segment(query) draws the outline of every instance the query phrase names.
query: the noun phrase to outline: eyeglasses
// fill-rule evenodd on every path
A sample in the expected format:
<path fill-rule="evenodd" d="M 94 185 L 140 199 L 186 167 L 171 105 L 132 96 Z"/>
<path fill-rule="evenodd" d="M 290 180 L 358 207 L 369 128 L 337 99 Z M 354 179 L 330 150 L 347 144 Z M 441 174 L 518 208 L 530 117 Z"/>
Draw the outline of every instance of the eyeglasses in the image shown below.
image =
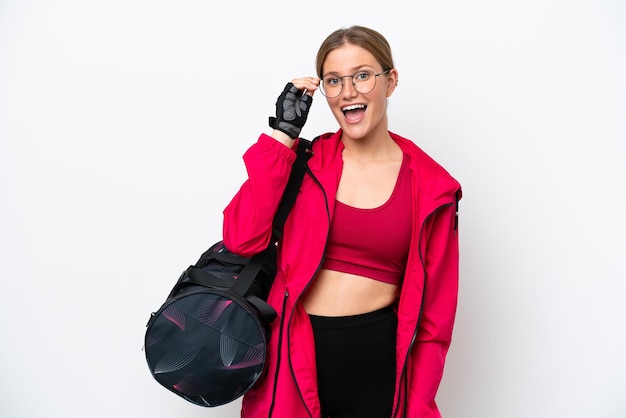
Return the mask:
<path fill-rule="evenodd" d="M 362 94 L 366 94 L 372 91 L 376 85 L 376 80 L 378 76 L 388 73 L 391 70 L 389 69 L 380 73 L 376 74 L 371 71 L 360 71 L 352 75 L 343 76 L 327 75 L 322 78 L 320 85 L 320 90 L 323 95 L 330 99 L 334 98 L 340 95 L 343 89 L 343 78 L 351 78 L 352 84 L 356 91 Z"/>

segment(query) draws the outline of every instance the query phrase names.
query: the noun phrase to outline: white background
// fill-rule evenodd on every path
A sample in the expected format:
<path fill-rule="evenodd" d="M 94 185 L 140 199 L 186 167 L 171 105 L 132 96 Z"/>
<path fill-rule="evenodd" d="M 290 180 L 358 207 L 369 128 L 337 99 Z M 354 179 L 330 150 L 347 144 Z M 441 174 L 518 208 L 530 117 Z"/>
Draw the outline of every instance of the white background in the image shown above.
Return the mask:
<path fill-rule="evenodd" d="M 314 56 L 325 35 L 340 27 L 360 23 L 381 31 L 392 44 L 401 81 L 390 101 L 390 129 L 415 141 L 450 171 L 465 187 L 461 208 L 461 283 L 457 325 L 438 399 L 445 418 L 626 417 L 626 286 L 625 282 L 626 78 L 626 3 L 617 0 L 433 1 L 279 2 L 127 0 L 0 1 L 0 416 L 8 418 L 237 417 L 239 402 L 212 410 L 189 404 L 158 385 L 149 374 L 142 347 L 148 315 L 160 305 L 181 271 L 221 234 L 221 212 L 246 175 L 240 155 L 267 128 L 267 119 L 284 84 L 293 77 L 314 74 Z M 317 95 L 303 137 L 337 129 L 323 98 Z"/>

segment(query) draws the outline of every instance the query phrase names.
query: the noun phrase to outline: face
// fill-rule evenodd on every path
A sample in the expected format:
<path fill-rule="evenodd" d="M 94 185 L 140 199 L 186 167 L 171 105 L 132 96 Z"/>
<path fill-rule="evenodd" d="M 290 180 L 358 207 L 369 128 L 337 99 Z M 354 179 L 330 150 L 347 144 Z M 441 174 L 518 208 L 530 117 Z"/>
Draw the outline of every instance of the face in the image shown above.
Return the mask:
<path fill-rule="evenodd" d="M 369 51 L 359 46 L 346 44 L 328 53 L 323 65 L 325 81 L 329 75 L 334 76 L 333 80 L 336 84 L 339 78 L 343 81 L 343 89 L 337 97 L 327 99 L 328 105 L 343 131 L 343 135 L 353 139 L 374 138 L 378 135 L 387 135 L 387 120 L 386 111 L 387 99 L 394 91 L 397 79 L 397 73 L 395 69 L 377 76 L 372 75 L 383 73 L 383 68 Z M 363 94 L 357 90 L 349 77 L 356 73 L 362 74 L 362 72 L 369 72 L 376 80 L 375 86 L 372 91 Z M 363 74 L 355 77 L 355 81 L 359 90 L 364 91 L 358 78 L 363 79 Z"/>

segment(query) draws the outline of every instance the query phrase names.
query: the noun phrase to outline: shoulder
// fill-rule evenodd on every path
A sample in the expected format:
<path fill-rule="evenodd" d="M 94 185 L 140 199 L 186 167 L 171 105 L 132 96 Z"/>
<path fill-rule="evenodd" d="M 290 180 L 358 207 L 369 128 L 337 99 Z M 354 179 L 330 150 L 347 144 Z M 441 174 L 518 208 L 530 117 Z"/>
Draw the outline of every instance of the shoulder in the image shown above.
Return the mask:
<path fill-rule="evenodd" d="M 441 164 L 434 159 L 414 142 L 411 140 L 394 133 L 390 132 L 391 136 L 401 148 L 404 153 L 410 157 L 410 167 L 418 181 L 419 187 L 430 191 L 436 194 L 454 194 L 458 200 L 461 196 L 461 185 Z"/>
<path fill-rule="evenodd" d="M 343 146 L 340 131 L 336 132 L 328 132 L 317 136 L 311 141 L 312 143 L 311 147 L 313 154 L 309 162 L 309 167 L 319 170 L 326 169 L 337 166 L 341 157 Z"/>
<path fill-rule="evenodd" d="M 341 141 L 341 132 L 340 130 L 336 132 L 328 132 L 317 135 L 312 141 L 318 147 L 328 147 L 332 146 L 336 147 Z"/>
<path fill-rule="evenodd" d="M 450 176 L 447 170 L 414 142 L 411 140 L 394 133 L 390 132 L 391 137 L 393 138 L 400 147 L 404 153 L 411 157 L 413 163 L 420 169 L 431 171 L 433 175 L 445 175 Z"/>

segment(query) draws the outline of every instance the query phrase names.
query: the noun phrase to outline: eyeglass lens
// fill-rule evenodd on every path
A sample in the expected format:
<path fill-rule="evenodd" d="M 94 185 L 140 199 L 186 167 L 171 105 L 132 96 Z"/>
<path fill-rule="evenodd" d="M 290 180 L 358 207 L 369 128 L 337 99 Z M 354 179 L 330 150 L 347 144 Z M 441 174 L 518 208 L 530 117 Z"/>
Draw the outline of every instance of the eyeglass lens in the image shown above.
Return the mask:
<path fill-rule="evenodd" d="M 321 91 L 326 97 L 331 98 L 337 97 L 342 92 L 345 78 L 349 78 L 357 92 L 362 94 L 366 94 L 372 91 L 376 84 L 376 79 L 379 74 L 375 74 L 370 71 L 362 71 L 350 76 L 341 76 L 328 75 L 322 79 L 321 87 Z"/>

